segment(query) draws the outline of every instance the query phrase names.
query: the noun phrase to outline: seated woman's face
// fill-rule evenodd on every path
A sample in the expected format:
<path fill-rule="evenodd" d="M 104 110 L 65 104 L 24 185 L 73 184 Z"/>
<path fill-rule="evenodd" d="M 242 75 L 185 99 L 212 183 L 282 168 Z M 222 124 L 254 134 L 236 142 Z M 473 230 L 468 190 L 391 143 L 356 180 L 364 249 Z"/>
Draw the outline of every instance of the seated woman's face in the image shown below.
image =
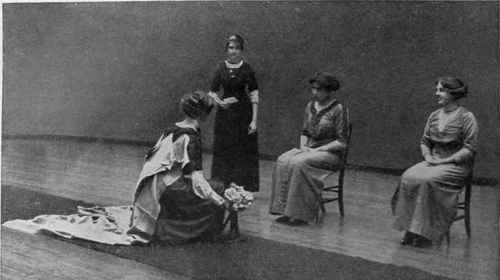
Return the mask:
<path fill-rule="evenodd" d="M 438 83 L 436 86 L 436 90 L 435 94 L 437 97 L 437 103 L 442 106 L 445 106 L 454 100 L 453 96 L 447 92 L 443 86 L 442 87 L 441 83 Z"/>
<path fill-rule="evenodd" d="M 329 99 L 331 93 L 326 90 L 319 85 L 318 83 L 314 82 L 311 85 L 311 91 L 313 95 L 313 97 L 316 101 L 321 102 L 325 101 Z"/>

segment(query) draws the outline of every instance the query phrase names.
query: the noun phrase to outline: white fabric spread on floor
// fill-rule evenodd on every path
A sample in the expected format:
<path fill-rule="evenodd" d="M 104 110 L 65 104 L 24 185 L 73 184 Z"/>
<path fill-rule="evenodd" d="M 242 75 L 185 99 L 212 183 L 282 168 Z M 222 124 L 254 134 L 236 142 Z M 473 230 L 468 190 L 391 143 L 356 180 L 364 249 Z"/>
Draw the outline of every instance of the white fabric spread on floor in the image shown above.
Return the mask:
<path fill-rule="evenodd" d="M 129 228 L 132 206 L 96 207 L 87 208 L 78 206 L 78 213 L 69 215 L 41 215 L 29 220 L 23 220 L 19 219 L 5 222 L 3 226 L 13 229 L 33 234 L 40 232 L 49 232 L 68 239 L 74 238 L 78 238 L 111 245 L 129 245 L 137 243 L 148 243 L 148 240 L 142 238 L 136 235 L 126 233 Z"/>

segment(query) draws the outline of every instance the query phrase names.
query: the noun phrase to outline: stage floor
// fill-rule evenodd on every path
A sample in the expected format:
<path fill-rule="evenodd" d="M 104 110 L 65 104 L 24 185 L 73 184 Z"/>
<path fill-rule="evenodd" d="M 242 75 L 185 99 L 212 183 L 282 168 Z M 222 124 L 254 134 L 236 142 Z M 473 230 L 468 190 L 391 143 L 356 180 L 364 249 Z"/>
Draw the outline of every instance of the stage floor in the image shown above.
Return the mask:
<path fill-rule="evenodd" d="M 340 218 L 336 204 L 327 204 L 327 214 L 322 224 L 297 227 L 290 227 L 274 222 L 275 217 L 268 215 L 271 176 L 273 162 L 261 160 L 261 191 L 256 194 L 256 202 L 254 206 L 241 214 L 240 227 L 243 233 L 283 242 L 359 257 L 377 262 L 408 266 L 436 274 L 458 279 L 487 279 L 496 280 L 500 278 L 500 187 L 472 186 L 472 237 L 468 240 L 462 220 L 453 225 L 451 232 L 451 244 L 427 249 L 421 249 L 399 246 L 400 233 L 391 229 L 392 220 L 389 202 L 398 180 L 397 176 L 354 170 L 347 170 L 345 181 L 345 218 Z M 130 145 L 67 140 L 2 139 L 2 184 L 23 188 L 102 205 L 113 205 L 130 204 L 146 147 Z M 2 233 L 2 279 L 47 279 L 43 275 L 61 274 L 60 279 L 68 279 L 68 275 L 79 275 L 85 279 L 183 279 L 180 275 L 171 274 L 136 262 L 115 257 L 42 236 L 27 235 L 4 229 Z M 204 167 L 208 178 L 211 158 L 208 154 L 204 156 Z"/>

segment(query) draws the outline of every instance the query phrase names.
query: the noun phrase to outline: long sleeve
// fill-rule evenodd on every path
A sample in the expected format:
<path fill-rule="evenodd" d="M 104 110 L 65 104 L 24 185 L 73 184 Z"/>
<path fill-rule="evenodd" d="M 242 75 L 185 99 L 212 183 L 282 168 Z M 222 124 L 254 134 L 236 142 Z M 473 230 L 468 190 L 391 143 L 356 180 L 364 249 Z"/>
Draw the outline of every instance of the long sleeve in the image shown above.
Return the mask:
<path fill-rule="evenodd" d="M 310 130 L 309 132 L 310 113 L 310 109 L 312 102 L 309 102 L 306 106 L 304 113 L 304 116 L 302 126 L 301 135 L 303 135 L 307 137 L 311 137 Z"/>
<path fill-rule="evenodd" d="M 204 177 L 202 171 L 196 171 L 191 174 L 191 175 L 193 191 L 199 197 L 203 199 L 208 199 L 212 201 L 217 205 L 221 205 L 224 203 L 224 199 L 214 191 L 208 182 Z"/>
<path fill-rule="evenodd" d="M 432 148 L 432 146 L 430 134 L 430 122 L 432 115 L 427 119 L 424 129 L 424 132 L 422 137 L 421 140 L 421 145 L 422 145 L 426 146 L 429 150 L 429 152 Z"/>
<path fill-rule="evenodd" d="M 337 110 L 335 110 L 335 114 L 333 115 L 332 122 L 334 123 L 334 127 L 336 131 L 337 138 L 336 140 L 341 143 L 343 144 L 347 144 L 348 122 L 348 112 L 346 108 L 344 108 L 340 103 Z"/>
<path fill-rule="evenodd" d="M 463 131 L 464 139 L 463 144 L 464 142 L 463 147 L 469 149 L 471 152 L 476 153 L 478 145 L 478 136 L 479 130 L 477 122 L 475 117 L 471 112 L 467 112 L 463 117 L 464 118 Z"/>
<path fill-rule="evenodd" d="M 463 117 L 464 118 L 463 127 L 463 146 L 461 149 L 451 156 L 452 161 L 456 163 L 460 163 L 467 162 L 473 159 L 475 152 L 476 154 L 478 143 L 478 127 L 477 122 L 474 116 L 471 112 L 467 112 Z"/>

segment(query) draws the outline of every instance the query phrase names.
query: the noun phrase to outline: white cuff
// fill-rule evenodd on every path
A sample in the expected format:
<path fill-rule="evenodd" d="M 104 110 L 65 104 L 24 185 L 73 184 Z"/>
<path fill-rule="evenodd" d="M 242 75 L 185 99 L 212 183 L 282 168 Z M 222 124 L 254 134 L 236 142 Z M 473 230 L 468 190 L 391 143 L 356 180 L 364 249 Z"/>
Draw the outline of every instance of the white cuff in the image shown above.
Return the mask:
<path fill-rule="evenodd" d="M 256 90 L 255 90 L 251 92 L 250 91 L 249 95 L 251 103 L 259 103 L 259 92 Z"/>

